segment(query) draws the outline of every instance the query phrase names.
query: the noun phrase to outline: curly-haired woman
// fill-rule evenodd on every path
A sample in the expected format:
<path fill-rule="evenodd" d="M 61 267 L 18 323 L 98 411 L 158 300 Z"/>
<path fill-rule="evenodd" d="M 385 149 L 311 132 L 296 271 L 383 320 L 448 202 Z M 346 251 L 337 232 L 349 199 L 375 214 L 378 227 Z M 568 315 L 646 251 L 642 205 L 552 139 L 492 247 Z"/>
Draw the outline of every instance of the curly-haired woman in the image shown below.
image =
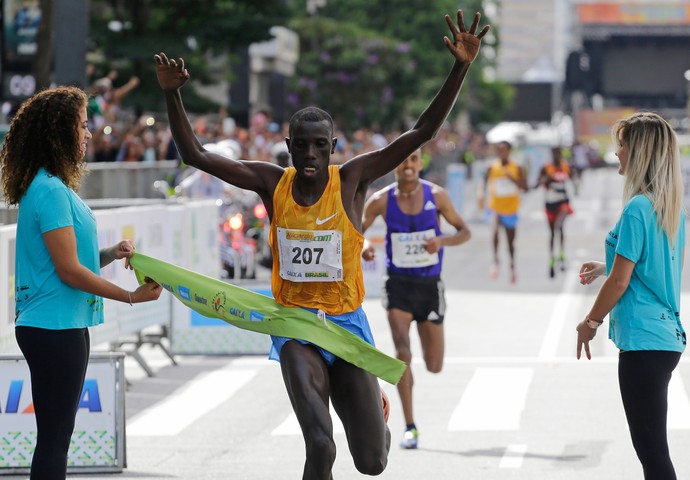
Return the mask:
<path fill-rule="evenodd" d="M 129 240 L 122 241 L 113 246 L 99 250 L 95 215 L 76 193 L 86 170 L 84 160 L 87 144 L 91 136 L 87 126 L 87 95 L 80 89 L 73 87 L 58 87 L 37 93 L 21 106 L 14 117 L 0 153 L 1 180 L 6 204 L 19 206 L 17 226 L 15 281 L 15 332 L 18 344 L 29 366 L 37 428 L 37 441 L 31 468 L 31 480 L 65 479 L 69 446 L 90 353 L 89 328 L 103 322 L 103 297 L 132 304 L 159 299 L 162 290 L 159 284 L 149 282 L 130 292 L 100 277 L 99 269 L 115 260 L 131 257 L 134 247 Z"/>

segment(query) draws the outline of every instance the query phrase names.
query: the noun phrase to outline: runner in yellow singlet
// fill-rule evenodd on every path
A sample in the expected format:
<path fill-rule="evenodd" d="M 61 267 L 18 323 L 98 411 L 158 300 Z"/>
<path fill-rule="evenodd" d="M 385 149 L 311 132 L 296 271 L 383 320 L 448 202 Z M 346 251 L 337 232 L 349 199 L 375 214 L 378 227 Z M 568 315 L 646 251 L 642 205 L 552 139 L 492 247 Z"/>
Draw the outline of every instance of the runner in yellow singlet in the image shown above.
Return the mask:
<path fill-rule="evenodd" d="M 469 31 L 464 26 L 462 12 L 458 11 L 456 24 L 449 16 L 445 17 L 452 34 L 443 41 L 454 59 L 453 67 L 437 94 L 412 128 L 383 148 L 357 156 L 341 165 L 329 166 L 337 141 L 331 116 L 320 108 L 308 107 L 295 113 L 289 122 L 289 137 L 285 139 L 294 167 L 285 168 L 272 163 L 230 159 L 206 150 L 195 136 L 182 104 L 180 88 L 190 79 L 183 60 L 169 59 L 163 52 L 155 56 L 159 84 L 164 92 L 172 134 L 184 162 L 212 174 L 233 185 L 257 192 L 263 201 L 271 221 L 270 241 L 273 251 L 273 270 L 272 289 L 275 300 L 282 305 L 309 308 L 374 344 L 368 322 L 361 307 L 364 291 L 360 258 L 362 247 L 362 216 L 367 190 L 374 180 L 390 172 L 407 157 L 435 136 L 454 104 L 465 77 L 479 50 L 481 40 L 490 28 L 486 26 L 477 33 L 480 17 L 477 12 Z M 296 340 L 274 337 L 271 358 L 279 359 L 287 392 L 304 436 L 306 451 L 303 479 L 325 480 L 331 478 L 336 454 L 329 400 L 342 421 L 355 467 L 364 474 L 378 475 L 386 468 L 391 436 L 384 418 L 379 382 L 373 375 L 310 344 Z M 296 476 L 279 471 L 278 477 Z"/>
<path fill-rule="evenodd" d="M 515 265 L 515 248 L 514 244 L 518 219 L 518 213 L 520 205 L 520 193 L 527 190 L 526 176 L 522 167 L 513 161 L 510 157 L 512 146 L 508 141 L 501 141 L 496 146 L 498 157 L 487 170 L 484 183 L 484 191 L 488 185 L 489 201 L 488 207 L 493 213 L 493 262 L 490 269 L 490 278 L 497 279 L 499 269 L 499 256 L 498 252 L 499 240 L 499 231 L 502 227 L 505 232 L 510 262 L 510 282 L 514 284 L 517 280 Z"/>

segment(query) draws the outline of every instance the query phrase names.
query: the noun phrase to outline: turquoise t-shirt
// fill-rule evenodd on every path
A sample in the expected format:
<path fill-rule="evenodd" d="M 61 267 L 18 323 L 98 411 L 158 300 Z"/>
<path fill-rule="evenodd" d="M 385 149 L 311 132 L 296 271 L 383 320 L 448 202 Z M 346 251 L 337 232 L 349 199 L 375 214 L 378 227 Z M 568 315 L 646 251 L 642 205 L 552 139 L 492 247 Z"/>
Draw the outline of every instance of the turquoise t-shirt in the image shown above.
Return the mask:
<path fill-rule="evenodd" d="M 656 213 L 649 198 L 643 195 L 637 195 L 626 204 L 620 218 L 608 235 L 606 242 L 606 268 L 609 275 L 616 253 L 635 263 L 628 288 L 610 313 L 609 337 L 620 350 L 655 350 L 684 352 L 686 337 L 680 318 L 680 291 L 685 233 L 685 216 L 681 212 L 681 222 L 672 248 L 665 232 L 658 227 Z"/>
<path fill-rule="evenodd" d="M 17 226 L 15 276 L 16 325 L 56 330 L 88 327 L 103 323 L 103 301 L 101 297 L 73 288 L 62 281 L 57 274 L 43 237 L 43 233 L 59 228 L 70 226 L 74 228 L 79 262 L 94 273 L 99 275 L 100 265 L 96 220 L 93 212 L 80 198 L 57 177 L 50 175 L 42 168 L 36 175 L 19 204 Z"/>

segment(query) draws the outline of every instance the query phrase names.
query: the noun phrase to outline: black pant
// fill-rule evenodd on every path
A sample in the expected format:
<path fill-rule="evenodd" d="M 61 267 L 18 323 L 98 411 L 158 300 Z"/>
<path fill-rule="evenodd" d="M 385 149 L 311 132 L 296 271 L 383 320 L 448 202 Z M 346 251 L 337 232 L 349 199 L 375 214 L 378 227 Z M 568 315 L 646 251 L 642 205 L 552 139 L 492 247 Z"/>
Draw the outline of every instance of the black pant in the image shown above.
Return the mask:
<path fill-rule="evenodd" d="M 634 448 L 642 465 L 645 480 L 676 480 L 676 476 L 669 452 L 667 438 L 668 387 L 672 372 L 680 361 L 681 353 L 666 351 L 626 351 L 619 354 L 618 376 L 624 408 Z"/>
<path fill-rule="evenodd" d="M 15 331 L 17 342 L 29 366 L 33 401 L 37 427 L 37 442 L 31 465 L 31 480 L 62 480 L 66 478 L 67 459 L 71 436 L 74 429 L 75 419 L 83 387 L 90 351 L 90 339 L 88 329 L 51 330 L 31 327 L 16 327 Z"/>

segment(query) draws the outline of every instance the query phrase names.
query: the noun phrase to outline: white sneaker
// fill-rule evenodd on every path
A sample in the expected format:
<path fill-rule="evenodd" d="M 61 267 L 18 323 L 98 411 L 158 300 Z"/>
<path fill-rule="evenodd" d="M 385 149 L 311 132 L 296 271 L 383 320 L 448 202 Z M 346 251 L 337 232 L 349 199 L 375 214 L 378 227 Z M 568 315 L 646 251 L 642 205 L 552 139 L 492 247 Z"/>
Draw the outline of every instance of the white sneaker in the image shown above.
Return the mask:
<path fill-rule="evenodd" d="M 403 439 L 400 443 L 400 447 L 404 449 L 417 449 L 418 445 L 418 432 L 416 428 L 411 428 L 413 429 L 406 430 L 404 434 Z"/>

